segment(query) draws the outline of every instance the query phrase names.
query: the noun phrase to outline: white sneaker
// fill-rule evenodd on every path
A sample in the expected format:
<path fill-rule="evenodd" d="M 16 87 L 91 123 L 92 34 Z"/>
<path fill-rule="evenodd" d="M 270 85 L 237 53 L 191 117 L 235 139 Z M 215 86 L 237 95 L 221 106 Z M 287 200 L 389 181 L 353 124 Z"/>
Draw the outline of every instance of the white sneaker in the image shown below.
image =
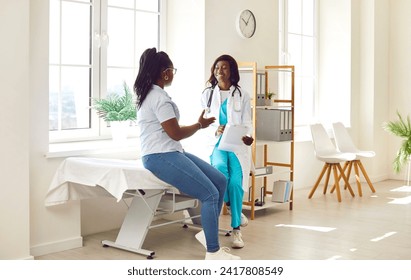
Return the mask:
<path fill-rule="evenodd" d="M 203 245 L 205 249 L 206 247 L 206 240 L 205 235 L 203 230 L 202 230 L 196 234 L 195 237 L 202 245 L 202 247 Z"/>
<path fill-rule="evenodd" d="M 242 227 L 246 227 L 247 226 L 249 222 L 248 223 L 248 219 L 242 212 L 241 214 L 241 220 L 240 224 L 241 222 L 240 226 Z M 226 206 L 228 214 L 231 215 L 231 210 L 229 206 Z"/>
<path fill-rule="evenodd" d="M 232 244 L 232 248 L 236 249 L 240 249 L 244 247 L 244 243 L 242 239 L 242 235 L 240 230 L 233 230 L 232 234 L 233 238 Z"/>
<path fill-rule="evenodd" d="M 241 222 L 240 226 L 242 227 L 246 227 L 248 224 L 248 219 L 242 212 L 241 214 Z"/>
<path fill-rule="evenodd" d="M 207 252 L 205 258 L 205 260 L 240 260 L 241 258 L 237 256 L 233 255 L 229 253 L 230 249 L 226 247 L 222 247 L 216 252 L 212 252 L 214 253 Z"/>

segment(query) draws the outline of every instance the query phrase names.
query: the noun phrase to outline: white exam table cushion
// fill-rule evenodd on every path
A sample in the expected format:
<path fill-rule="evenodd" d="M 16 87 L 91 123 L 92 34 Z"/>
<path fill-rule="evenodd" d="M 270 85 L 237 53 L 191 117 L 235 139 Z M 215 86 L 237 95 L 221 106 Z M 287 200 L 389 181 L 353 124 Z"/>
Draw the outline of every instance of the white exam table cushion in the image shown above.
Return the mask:
<path fill-rule="evenodd" d="M 128 190 L 161 189 L 169 188 L 170 186 L 153 175 L 149 170 L 145 169 L 140 159 L 138 160 L 124 160 L 76 157 L 72 157 L 66 159 L 61 163 L 54 176 L 46 196 L 45 205 L 48 206 L 65 203 L 70 200 L 77 200 L 100 196 L 114 196 L 119 201 L 122 199 L 124 192 Z"/>

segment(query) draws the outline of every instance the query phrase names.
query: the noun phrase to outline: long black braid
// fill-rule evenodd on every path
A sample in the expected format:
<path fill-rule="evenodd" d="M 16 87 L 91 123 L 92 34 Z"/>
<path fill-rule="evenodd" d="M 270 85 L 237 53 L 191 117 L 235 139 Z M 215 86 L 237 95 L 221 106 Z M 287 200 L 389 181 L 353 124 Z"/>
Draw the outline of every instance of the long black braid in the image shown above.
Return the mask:
<path fill-rule="evenodd" d="M 134 91 L 137 96 L 137 106 L 139 109 L 147 96 L 152 86 L 161 76 L 161 72 L 168 68 L 172 63 L 169 57 L 166 53 L 161 51 L 157 52 L 156 48 L 149 48 L 142 53 L 140 60 L 139 71 L 134 84 Z"/>

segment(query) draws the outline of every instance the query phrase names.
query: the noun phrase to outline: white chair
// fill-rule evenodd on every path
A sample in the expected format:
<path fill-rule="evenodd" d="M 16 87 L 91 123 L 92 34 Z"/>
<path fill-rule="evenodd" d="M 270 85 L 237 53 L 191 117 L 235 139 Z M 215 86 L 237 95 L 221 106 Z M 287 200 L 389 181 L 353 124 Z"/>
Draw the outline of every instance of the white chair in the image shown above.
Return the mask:
<path fill-rule="evenodd" d="M 335 141 L 337 146 L 338 150 L 342 152 L 354 153 L 357 157 L 353 160 L 345 162 L 343 169 L 348 179 L 350 178 L 352 167 L 354 167 L 359 196 L 362 197 L 362 191 L 359 171 L 360 169 L 369 186 L 372 192 L 375 193 L 375 190 L 360 159 L 363 158 L 370 158 L 375 156 L 375 151 L 363 151 L 358 149 L 354 144 L 345 126 L 340 122 L 336 122 L 338 123 L 333 123 L 333 128 Z"/>
<path fill-rule="evenodd" d="M 322 124 L 314 124 L 310 126 L 315 155 L 317 159 L 324 162 L 323 168 L 315 184 L 311 190 L 309 194 L 308 198 L 312 198 L 313 195 L 321 181 L 325 173 L 327 172 L 323 193 L 326 194 L 327 189 L 331 170 L 333 170 L 334 180 L 334 188 L 336 189 L 337 193 L 338 202 L 341 202 L 341 194 L 339 185 L 339 181 L 341 177 L 342 177 L 353 198 L 355 196 L 353 191 L 341 167 L 340 163 L 343 162 L 350 161 L 355 159 L 356 155 L 352 153 L 343 153 L 337 150 L 335 146 L 329 137 L 325 129 Z"/>

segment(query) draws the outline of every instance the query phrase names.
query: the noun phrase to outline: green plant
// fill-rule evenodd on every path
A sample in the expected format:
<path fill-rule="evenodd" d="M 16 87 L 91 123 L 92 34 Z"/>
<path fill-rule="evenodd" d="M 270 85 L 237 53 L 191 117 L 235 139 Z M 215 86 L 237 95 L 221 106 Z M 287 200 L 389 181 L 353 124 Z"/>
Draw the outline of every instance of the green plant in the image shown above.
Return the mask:
<path fill-rule="evenodd" d="M 136 106 L 129 88 L 125 81 L 123 83 L 124 94 L 122 95 L 115 93 L 111 93 L 104 99 L 93 99 L 93 107 L 97 112 L 98 116 L 108 122 L 119 121 L 136 120 Z"/>
<path fill-rule="evenodd" d="M 267 98 L 271 100 L 276 94 L 277 93 L 272 92 L 268 92 L 267 94 Z"/>
<path fill-rule="evenodd" d="M 398 120 L 394 121 L 390 121 L 383 124 L 383 128 L 388 132 L 396 136 L 403 138 L 402 143 L 393 162 L 393 168 L 396 173 L 400 172 L 405 163 L 407 163 L 410 158 L 411 154 L 411 125 L 409 115 L 405 120 L 398 111 L 397 112 Z"/>

